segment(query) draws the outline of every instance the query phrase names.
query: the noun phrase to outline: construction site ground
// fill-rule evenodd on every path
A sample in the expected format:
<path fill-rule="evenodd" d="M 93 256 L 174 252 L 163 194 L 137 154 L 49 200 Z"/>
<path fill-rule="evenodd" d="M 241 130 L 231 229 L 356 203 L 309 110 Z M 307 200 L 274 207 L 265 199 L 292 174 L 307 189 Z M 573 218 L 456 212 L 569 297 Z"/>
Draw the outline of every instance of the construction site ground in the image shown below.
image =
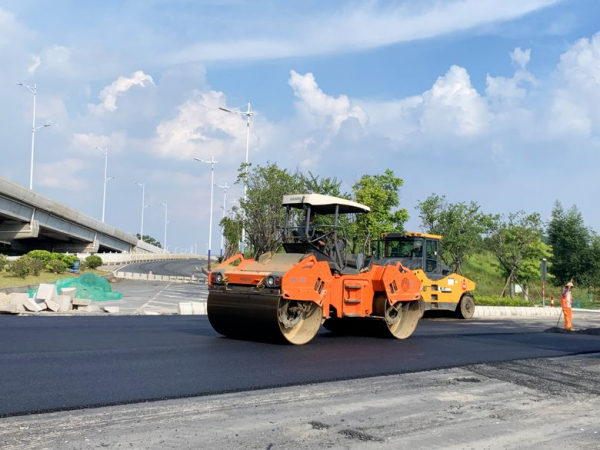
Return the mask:
<path fill-rule="evenodd" d="M 4 450 L 54 448 L 69 449 L 96 448 L 175 449 L 210 448 L 233 449 L 309 449 L 316 448 L 349 449 L 409 448 L 418 449 L 600 449 L 600 354 L 568 357 L 531 359 L 371 378 L 235 393 L 203 397 L 0 419 L 0 441 Z"/>

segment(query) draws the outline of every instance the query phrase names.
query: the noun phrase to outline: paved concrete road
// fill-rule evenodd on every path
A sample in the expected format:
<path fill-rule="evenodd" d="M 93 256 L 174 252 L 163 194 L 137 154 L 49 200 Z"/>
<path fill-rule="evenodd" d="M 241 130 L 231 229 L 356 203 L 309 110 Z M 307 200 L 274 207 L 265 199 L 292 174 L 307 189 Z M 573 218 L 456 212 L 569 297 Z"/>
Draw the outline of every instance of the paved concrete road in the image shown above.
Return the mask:
<path fill-rule="evenodd" d="M 324 448 L 347 449 L 536 449 L 556 450 L 600 448 L 600 354 L 575 357 L 540 359 L 478 365 L 442 370 L 263 390 L 177 400 L 0 419 L 0 439 L 4 450 L 59 449 L 222 449 L 309 449 Z"/>
<path fill-rule="evenodd" d="M 542 330 L 554 324 L 540 320 L 470 321 L 449 320 L 423 321 L 412 338 L 402 341 L 365 337 L 335 336 L 323 331 L 308 345 L 299 347 L 233 340 L 221 337 L 214 332 L 205 316 L 0 317 L 0 365 L 2 372 L 0 415 L 8 415 L 192 396 L 383 375 L 526 358 L 558 356 L 600 351 L 600 335 L 547 333 Z"/>
<path fill-rule="evenodd" d="M 181 283 L 134 281 L 117 279 L 112 285 L 112 289 L 123 294 L 123 299 L 118 301 L 94 302 L 95 306 L 119 306 L 121 314 L 140 314 L 149 313 L 172 314 L 178 313 L 178 304 L 181 302 L 206 302 L 208 294 L 207 286 L 204 284 L 190 283 Z"/>
<path fill-rule="evenodd" d="M 190 260 L 156 261 L 130 264 L 119 268 L 117 271 L 148 274 L 151 271 L 154 275 L 177 276 L 190 277 L 204 266 L 208 262 L 204 259 L 192 259 Z"/>

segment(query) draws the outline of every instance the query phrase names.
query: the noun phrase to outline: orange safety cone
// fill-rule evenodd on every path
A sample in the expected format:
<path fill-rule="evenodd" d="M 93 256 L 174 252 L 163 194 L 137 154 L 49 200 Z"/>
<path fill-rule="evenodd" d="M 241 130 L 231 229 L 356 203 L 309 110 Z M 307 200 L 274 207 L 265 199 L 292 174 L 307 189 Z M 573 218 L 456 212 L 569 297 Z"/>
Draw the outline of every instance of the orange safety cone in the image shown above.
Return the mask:
<path fill-rule="evenodd" d="M 554 307 L 554 297 L 551 297 L 551 301 L 550 306 L 553 307 Z"/>

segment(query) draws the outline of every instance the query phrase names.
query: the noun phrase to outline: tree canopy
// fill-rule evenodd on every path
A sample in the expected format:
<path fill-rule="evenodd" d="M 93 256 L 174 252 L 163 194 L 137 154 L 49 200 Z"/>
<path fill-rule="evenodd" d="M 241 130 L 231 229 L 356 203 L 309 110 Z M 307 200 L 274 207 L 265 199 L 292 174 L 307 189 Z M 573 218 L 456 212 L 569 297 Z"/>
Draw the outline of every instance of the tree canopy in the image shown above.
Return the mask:
<path fill-rule="evenodd" d="M 482 213 L 479 205 L 473 201 L 469 203 L 461 202 L 452 204 L 447 202 L 445 196 L 441 196 L 434 194 L 418 204 L 419 216 L 425 232 L 443 236 L 442 257 L 451 268 L 458 273 L 462 273 L 462 265 L 468 257 L 482 249 L 483 236 L 490 231 L 494 220 L 494 216 Z"/>
<path fill-rule="evenodd" d="M 598 238 L 590 229 L 585 226 L 582 215 L 575 205 L 566 212 L 560 202 L 556 202 L 552 212 L 552 217 L 548 227 L 548 240 L 553 249 L 553 254 L 549 271 L 555 278 L 557 285 L 563 285 L 571 280 L 578 285 L 586 287 L 596 286 L 600 271 L 600 243 Z"/>

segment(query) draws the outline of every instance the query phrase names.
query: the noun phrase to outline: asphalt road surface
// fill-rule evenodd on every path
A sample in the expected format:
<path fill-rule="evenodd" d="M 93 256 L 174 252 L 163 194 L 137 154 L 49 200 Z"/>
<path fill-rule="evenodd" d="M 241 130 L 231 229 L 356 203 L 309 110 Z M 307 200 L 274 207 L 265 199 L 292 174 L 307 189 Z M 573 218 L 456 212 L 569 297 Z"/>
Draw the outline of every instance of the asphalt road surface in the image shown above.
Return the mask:
<path fill-rule="evenodd" d="M 180 276 L 189 277 L 200 269 L 208 262 L 204 259 L 192 259 L 188 260 L 158 261 L 130 264 L 119 269 L 117 271 L 148 274 L 151 271 L 154 275 L 175 276 Z"/>
<path fill-rule="evenodd" d="M 423 320 L 413 338 L 403 341 L 367 337 L 335 336 L 323 331 L 307 346 L 291 346 L 234 340 L 216 335 L 205 316 L 111 316 L 105 317 L 0 317 L 0 366 L 2 370 L 0 416 L 5 416 L 130 403 L 152 400 L 188 397 L 377 376 L 527 358 L 552 357 L 600 352 L 600 335 L 579 333 L 567 334 L 547 332 L 548 320 L 489 320 L 483 321 Z"/>

